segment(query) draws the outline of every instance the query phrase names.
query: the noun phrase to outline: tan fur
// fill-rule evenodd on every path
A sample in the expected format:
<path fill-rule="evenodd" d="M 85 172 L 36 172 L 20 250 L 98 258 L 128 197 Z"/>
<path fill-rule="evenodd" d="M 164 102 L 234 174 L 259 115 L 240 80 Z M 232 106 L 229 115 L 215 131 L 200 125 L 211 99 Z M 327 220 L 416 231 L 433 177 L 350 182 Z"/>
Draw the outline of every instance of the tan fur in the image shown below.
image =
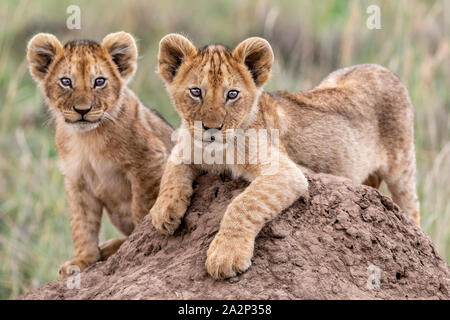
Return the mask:
<path fill-rule="evenodd" d="M 29 42 L 27 54 L 31 73 L 44 92 L 56 125 L 56 143 L 61 161 L 61 168 L 65 177 L 66 196 L 70 207 L 72 234 L 74 246 L 74 259 L 63 264 L 59 271 L 60 278 L 68 275 L 71 266 L 77 265 L 81 270 L 100 259 L 106 259 L 119 248 L 124 239 L 113 239 L 99 246 L 98 239 L 103 209 L 106 209 L 111 221 L 121 233 L 127 236 L 149 211 L 157 197 L 162 171 L 172 146 L 170 139 L 172 128 L 154 112 L 146 108 L 126 85 L 136 70 L 137 49 L 134 40 L 128 33 L 121 32 L 107 35 L 101 45 L 87 40 L 69 42 L 63 47 L 53 34 L 38 34 Z M 96 77 L 103 77 L 107 79 L 104 87 L 92 87 Z M 64 87 L 60 81 L 60 77 L 69 77 L 72 82 L 72 88 Z M 82 117 L 75 109 L 90 110 L 84 116 L 85 122 L 78 122 Z"/>
<path fill-rule="evenodd" d="M 281 136 L 279 151 L 279 165 L 276 172 L 269 171 L 268 163 L 220 164 L 187 164 L 178 162 L 185 139 L 180 139 L 173 150 L 162 179 L 159 197 L 150 212 L 155 227 L 163 233 L 171 234 L 177 229 L 188 205 L 192 190 L 192 182 L 200 171 L 229 171 L 236 177 L 243 177 L 252 182 L 247 189 L 233 200 L 225 212 L 220 228 L 207 253 L 206 269 L 215 278 L 230 277 L 247 269 L 251 263 L 255 238 L 263 225 L 300 197 L 307 197 L 308 183 L 302 171 L 325 172 L 350 178 L 357 183 L 365 182 L 377 187 L 382 179 L 386 181 L 395 201 L 419 224 L 418 206 L 415 184 L 415 166 L 413 132 L 413 109 L 406 89 L 390 71 L 377 65 L 362 65 L 336 71 L 330 75 L 317 87 L 309 91 L 292 94 L 281 92 L 272 94 L 261 92 L 262 85 L 269 79 L 273 58 L 272 48 L 263 38 L 249 38 L 232 50 L 217 44 L 198 50 L 182 35 L 172 34 L 161 39 L 159 55 L 159 72 L 175 105 L 183 120 L 182 127 L 194 134 L 193 121 L 202 121 L 208 128 L 220 128 L 221 135 L 228 129 L 279 129 Z M 238 99 L 231 101 L 225 99 L 227 92 L 233 89 L 240 90 Z M 188 89 L 193 87 L 202 89 L 202 98 L 194 98 Z"/>

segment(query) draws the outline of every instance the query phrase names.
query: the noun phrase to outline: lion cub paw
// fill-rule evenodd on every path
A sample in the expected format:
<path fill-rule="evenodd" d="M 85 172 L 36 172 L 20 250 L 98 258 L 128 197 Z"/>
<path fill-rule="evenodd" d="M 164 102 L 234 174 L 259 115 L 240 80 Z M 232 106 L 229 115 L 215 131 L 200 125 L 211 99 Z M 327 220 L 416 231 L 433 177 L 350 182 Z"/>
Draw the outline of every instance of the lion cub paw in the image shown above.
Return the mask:
<path fill-rule="evenodd" d="M 67 261 L 61 265 L 58 271 L 58 279 L 60 280 L 65 278 L 71 275 L 73 275 L 82 271 L 88 266 L 88 264 L 84 262 L 77 260 L 70 260 L 72 261 Z"/>
<path fill-rule="evenodd" d="M 246 271 L 251 265 L 251 259 L 253 255 L 254 243 L 253 237 L 249 238 L 229 238 L 218 233 L 211 243 L 207 252 L 206 269 L 211 276 L 216 279 L 224 279 L 232 277 L 239 273 Z"/>
<path fill-rule="evenodd" d="M 166 201 L 157 201 L 150 211 L 150 214 L 152 218 L 152 223 L 157 230 L 163 234 L 172 235 L 180 225 L 182 217 L 183 217 L 187 209 L 187 204 L 180 200 L 170 201 Z"/>

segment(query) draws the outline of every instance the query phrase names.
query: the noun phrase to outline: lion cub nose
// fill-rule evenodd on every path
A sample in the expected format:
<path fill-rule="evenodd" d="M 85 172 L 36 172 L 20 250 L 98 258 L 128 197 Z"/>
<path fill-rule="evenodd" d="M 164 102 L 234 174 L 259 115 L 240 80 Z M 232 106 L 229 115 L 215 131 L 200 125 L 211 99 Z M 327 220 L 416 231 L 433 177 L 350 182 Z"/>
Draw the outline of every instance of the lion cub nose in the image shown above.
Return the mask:
<path fill-rule="evenodd" d="M 92 108 L 92 106 L 91 106 L 88 108 L 82 108 L 78 109 L 78 108 L 74 106 L 73 109 L 82 116 L 83 116 L 89 112 Z"/>
<path fill-rule="evenodd" d="M 204 125 L 206 124 L 202 123 L 203 129 L 207 131 L 208 130 L 212 129 L 217 130 L 221 130 L 223 125 L 224 124 L 220 125 L 220 127 L 209 127 Z"/>

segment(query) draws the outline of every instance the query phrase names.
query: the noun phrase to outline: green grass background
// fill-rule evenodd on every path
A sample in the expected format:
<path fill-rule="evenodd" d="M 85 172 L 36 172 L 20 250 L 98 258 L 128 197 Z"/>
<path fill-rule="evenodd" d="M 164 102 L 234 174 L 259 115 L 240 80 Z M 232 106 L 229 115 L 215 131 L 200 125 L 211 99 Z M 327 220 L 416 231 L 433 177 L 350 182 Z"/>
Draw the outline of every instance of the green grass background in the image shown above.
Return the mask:
<path fill-rule="evenodd" d="M 26 42 L 37 32 L 53 32 L 62 42 L 78 38 L 86 38 L 100 41 L 107 33 L 124 30 L 136 35 L 139 48 L 139 68 L 134 80 L 130 85 L 144 103 L 156 109 L 174 125 L 178 126 L 179 120 L 170 103 L 162 82 L 155 73 L 157 49 L 160 38 L 170 32 L 179 32 L 188 36 L 198 46 L 214 43 L 223 43 L 232 47 L 248 36 L 263 36 L 272 44 L 276 58 L 272 78 L 266 87 L 267 90 L 284 89 L 294 91 L 305 90 L 316 84 L 328 73 L 338 68 L 359 63 L 377 63 L 385 66 L 397 73 L 409 89 L 415 109 L 415 127 L 418 173 L 418 190 L 420 197 L 423 229 L 432 239 L 441 255 L 449 261 L 450 257 L 450 52 L 450 1 L 345 1 L 341 0 L 271 1 L 168 1 L 23 1 L 1 0 L 0 5 L 0 299 L 11 298 L 56 278 L 58 265 L 72 256 L 72 243 L 70 234 L 69 213 L 63 189 L 63 178 L 58 168 L 58 158 L 53 139 L 54 132 L 42 95 L 28 73 L 25 55 Z M 375 3 L 381 7 L 381 30 L 369 30 L 366 26 L 366 7 Z M 81 30 L 66 29 L 67 7 L 75 3 L 81 7 Z M 101 239 L 108 239 L 117 233 L 105 219 L 102 229 Z"/>

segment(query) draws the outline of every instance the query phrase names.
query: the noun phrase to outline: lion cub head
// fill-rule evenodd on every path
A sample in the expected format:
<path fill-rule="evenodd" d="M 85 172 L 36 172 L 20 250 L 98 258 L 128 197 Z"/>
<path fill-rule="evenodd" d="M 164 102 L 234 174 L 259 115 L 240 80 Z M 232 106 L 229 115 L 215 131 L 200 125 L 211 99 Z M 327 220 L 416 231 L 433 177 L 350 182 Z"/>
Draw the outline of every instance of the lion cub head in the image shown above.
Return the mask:
<path fill-rule="evenodd" d="M 56 37 L 50 34 L 40 33 L 33 37 L 28 44 L 27 57 L 33 78 L 37 81 L 47 97 L 53 115 L 75 129 L 83 131 L 95 129 L 104 119 L 116 117 L 119 110 L 119 105 L 122 89 L 131 78 L 136 69 L 137 51 L 136 45 L 132 36 L 124 32 L 110 34 L 104 38 L 101 44 L 86 40 L 71 41 L 62 46 Z"/>
<path fill-rule="evenodd" d="M 202 121 L 203 130 L 213 129 L 221 130 L 224 134 L 226 130 L 241 128 L 245 129 L 251 122 L 257 111 L 257 101 L 263 86 L 269 78 L 274 57 L 269 43 L 265 39 L 253 37 L 241 42 L 233 51 L 221 45 L 211 45 L 199 50 L 186 38 L 178 34 L 169 34 L 162 39 L 159 46 L 158 65 L 158 72 L 165 82 L 177 110 L 192 131 L 195 121 Z"/>

